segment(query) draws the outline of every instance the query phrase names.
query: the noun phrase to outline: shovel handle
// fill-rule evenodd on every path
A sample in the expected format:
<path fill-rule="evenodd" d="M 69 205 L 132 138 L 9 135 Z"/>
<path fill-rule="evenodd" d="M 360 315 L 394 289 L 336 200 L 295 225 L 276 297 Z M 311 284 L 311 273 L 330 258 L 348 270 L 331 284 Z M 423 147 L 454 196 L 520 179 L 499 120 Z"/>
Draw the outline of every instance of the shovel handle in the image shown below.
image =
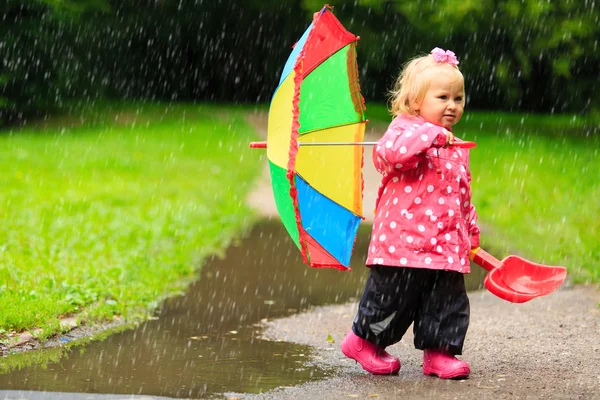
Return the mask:
<path fill-rule="evenodd" d="M 493 256 L 485 251 L 479 247 L 471 249 L 469 258 L 475 263 L 488 271 L 491 271 L 501 266 L 501 262 Z"/>

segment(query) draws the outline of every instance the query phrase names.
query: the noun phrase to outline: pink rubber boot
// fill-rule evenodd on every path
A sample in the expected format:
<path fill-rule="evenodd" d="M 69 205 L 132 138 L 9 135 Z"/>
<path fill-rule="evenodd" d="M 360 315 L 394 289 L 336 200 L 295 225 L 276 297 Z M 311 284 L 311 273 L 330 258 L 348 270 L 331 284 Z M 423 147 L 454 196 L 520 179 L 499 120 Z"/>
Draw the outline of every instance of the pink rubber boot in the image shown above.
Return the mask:
<path fill-rule="evenodd" d="M 456 379 L 469 377 L 470 372 L 470 367 L 466 362 L 458 359 L 452 354 L 446 351 L 439 349 L 424 349 L 423 364 L 423 373 L 426 375 L 435 375 L 442 379 Z"/>
<path fill-rule="evenodd" d="M 366 340 L 359 337 L 351 330 L 345 337 L 342 342 L 341 347 L 343 354 L 350 358 L 355 360 L 361 365 L 363 369 L 372 374 L 379 375 L 384 375 L 397 374 L 400 369 L 400 363 L 399 359 L 392 356 L 382 348 Z"/>

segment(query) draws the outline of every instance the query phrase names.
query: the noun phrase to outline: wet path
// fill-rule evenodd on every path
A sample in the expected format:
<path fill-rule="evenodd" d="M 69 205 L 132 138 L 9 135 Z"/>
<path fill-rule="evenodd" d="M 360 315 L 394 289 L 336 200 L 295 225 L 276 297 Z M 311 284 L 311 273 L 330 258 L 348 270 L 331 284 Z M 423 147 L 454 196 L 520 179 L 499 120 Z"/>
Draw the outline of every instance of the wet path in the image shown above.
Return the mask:
<path fill-rule="evenodd" d="M 112 335 L 103 341 L 73 349 L 60 361 L 44 366 L 33 366 L 0 376 L 0 390 L 30 390 L 44 392 L 63 392 L 133 394 L 182 398 L 208 397 L 222 393 L 256 393 L 280 386 L 289 386 L 326 376 L 334 371 L 304 367 L 312 348 L 307 346 L 258 339 L 259 330 L 253 325 L 260 321 L 294 314 L 314 306 L 347 302 L 360 296 L 367 271 L 364 267 L 364 256 L 368 242 L 368 227 L 362 227 L 358 237 L 351 273 L 328 269 L 311 269 L 302 264 L 299 254 L 278 220 L 256 226 L 247 238 L 228 250 L 224 258 L 209 260 L 202 270 L 200 279 L 190 287 L 186 295 L 165 301 L 154 320 L 148 321 L 136 329 Z M 481 276 L 472 276 L 471 288 L 480 286 Z"/>

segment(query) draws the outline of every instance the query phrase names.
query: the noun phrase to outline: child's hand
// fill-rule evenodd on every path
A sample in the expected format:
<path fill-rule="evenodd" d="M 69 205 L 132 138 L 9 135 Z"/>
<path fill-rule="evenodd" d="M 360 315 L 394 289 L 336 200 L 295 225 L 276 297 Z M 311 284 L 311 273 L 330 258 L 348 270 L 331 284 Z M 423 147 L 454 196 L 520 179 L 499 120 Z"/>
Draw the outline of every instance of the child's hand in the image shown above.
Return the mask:
<path fill-rule="evenodd" d="M 454 136 L 450 130 L 444 129 L 444 133 L 446 134 L 447 138 L 445 147 L 452 145 L 454 142 Z"/>

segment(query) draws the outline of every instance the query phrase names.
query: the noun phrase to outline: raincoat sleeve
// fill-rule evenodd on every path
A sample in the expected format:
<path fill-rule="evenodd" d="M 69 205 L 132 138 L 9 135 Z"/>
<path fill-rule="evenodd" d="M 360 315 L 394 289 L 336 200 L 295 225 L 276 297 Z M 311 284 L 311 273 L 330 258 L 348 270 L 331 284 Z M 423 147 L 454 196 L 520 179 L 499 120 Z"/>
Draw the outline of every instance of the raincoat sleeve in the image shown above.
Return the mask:
<path fill-rule="evenodd" d="M 402 171 L 406 171 L 415 168 L 425 155 L 427 150 L 432 147 L 440 148 L 446 144 L 447 138 L 446 130 L 444 128 L 428 123 L 420 125 L 416 124 L 399 128 L 391 126 L 373 149 L 373 161 L 376 168 L 380 173 L 385 174 Z"/>
<path fill-rule="evenodd" d="M 480 246 L 480 229 L 477 224 L 477 220 L 478 218 L 475 206 L 473 204 L 471 200 L 469 210 L 469 222 L 468 229 L 471 246 L 471 248 L 476 248 Z M 469 170 L 468 175 L 469 188 L 471 184 L 471 175 Z"/>
<path fill-rule="evenodd" d="M 475 207 L 471 202 L 470 209 L 470 214 L 469 229 L 469 233 L 471 248 L 476 248 L 480 246 L 480 229 L 477 224 L 477 215 Z"/>

